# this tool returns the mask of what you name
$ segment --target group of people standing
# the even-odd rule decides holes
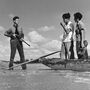
[[[83,16],[80,12],[78,12],[74,14],[74,20],[76,24],[76,28],[74,28],[74,24],[71,22],[70,18],[70,16],[71,18],[70,13],[66,13],[62,15],[63,23],[61,23],[59,24],[63,27],[64,31],[62,42],[61,52],[60,54],[62,59],[75,59],[75,52],[77,55],[78,59],[84,58],[82,59],[88,59],[88,55],[87,48],[88,43],[86,39],[85,41],[85,28],[84,28],[81,20]],[[10,67],[13,67],[14,57],[15,57],[16,49],[18,50],[20,57],[20,62],[23,63],[25,62],[25,60],[23,48],[22,41],[24,37],[24,33],[23,32],[22,27],[20,27],[19,22],[19,18],[20,17],[17,16],[13,17],[13,26],[4,33],[5,36],[10,37],[10,42],[11,50],[10,59],[9,66],[10,70],[12,70],[14,69]],[[22,65],[21,66],[24,71],[27,67],[26,64],[24,64]],[[74,37],[75,34],[75,39]]]
[[[85,41],[85,30],[84,25],[82,21],[83,16],[80,12],[76,12],[73,16],[74,16],[74,20],[76,24],[76,26],[74,26],[74,25],[71,21],[70,19],[71,17],[70,13],[66,13],[62,15],[63,23],[65,24],[60,23],[60,24],[63,28],[64,30],[62,42],[61,51],[60,55],[62,59],[76,59],[74,58],[83,59],[88,59],[88,55],[87,48],[88,43],[86,39]]]

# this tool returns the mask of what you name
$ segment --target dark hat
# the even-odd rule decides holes
[[[62,15],[62,18],[65,19],[69,19],[70,17],[70,13],[66,13]]]
[[[77,19],[81,20],[83,16],[80,12],[78,12],[74,14],[75,19]]]
[[[17,19],[19,19],[19,17],[18,16],[14,16],[13,19],[13,21]]]

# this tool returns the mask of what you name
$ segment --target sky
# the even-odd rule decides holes
[[[3,34],[5,31],[9,29],[12,25],[12,17],[16,15],[18,15],[20,18],[20,25],[22,26],[25,36],[25,40],[32,46],[28,47],[25,43],[24,46],[25,57],[30,59],[31,58],[36,58],[40,56],[45,55],[54,51],[60,50],[61,42],[61,38],[63,31],[63,30],[59,23],[62,22],[62,14],[66,12],[70,12],[71,14],[71,19],[74,24],[75,24],[73,20],[73,14],[78,11],[82,13],[83,14],[83,18],[82,20],[85,25],[86,33],[86,39],[88,42],[89,43],[88,48],[89,56],[90,54],[90,41],[89,37],[90,33],[89,27],[90,29],[90,4],[90,0],[0,0],[0,34],[1,32],[0,41],[0,58],[4,60],[9,60],[10,54],[10,45],[9,38],[5,37]],[[18,54],[17,53],[16,58],[19,58]],[[55,55],[58,57],[59,57],[59,54]]]

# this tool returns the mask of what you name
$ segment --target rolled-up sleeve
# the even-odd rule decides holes
[[[11,28],[7,30],[6,30],[4,34],[5,36],[10,37],[11,37],[13,33],[12,34],[12,29]]]

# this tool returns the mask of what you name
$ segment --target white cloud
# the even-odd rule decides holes
[[[34,59],[39,57],[43,55],[42,54],[41,50],[37,49],[29,49],[31,50],[26,50],[25,53],[25,57],[31,59],[31,58]]]
[[[64,39],[63,38],[63,34],[60,35],[60,40]]]
[[[38,29],[38,30],[42,31],[46,31],[55,30],[55,27],[53,26],[47,27],[49,26],[45,26]]]
[[[38,45],[31,42],[30,43],[26,42],[31,46],[26,45],[28,44],[23,43],[24,49],[29,49],[38,48]]]
[[[34,49],[32,48],[38,48],[38,45],[36,43],[30,42],[29,38],[25,36],[24,39],[30,46],[30,47],[25,43],[23,41],[23,45],[25,49],[32,49],[30,48]]]
[[[10,54],[10,49],[9,44],[5,45],[1,42],[0,43],[0,60],[9,60],[10,56],[9,58]]]
[[[47,48],[43,48],[41,49],[42,53],[42,56],[47,55],[54,52],[59,51],[55,49],[56,50],[52,49],[50,51],[50,48],[48,49],[49,48],[45,49]],[[55,58],[55,57],[59,58],[60,57],[59,53],[54,53],[56,54],[53,54],[49,56],[45,57],[48,58],[48,57],[51,58]]]
[[[46,38],[45,38],[37,32],[35,31],[33,31],[28,34],[30,38],[30,41],[34,43],[41,42],[45,42],[46,40]]]
[[[42,48],[41,50],[44,54],[48,54],[53,52],[44,48]]]
[[[56,50],[54,51],[59,50],[61,49],[61,42],[57,40],[53,40],[49,42],[42,46],[43,47],[49,50]]]
[[[2,26],[0,26],[0,31],[4,31],[6,29]]]

